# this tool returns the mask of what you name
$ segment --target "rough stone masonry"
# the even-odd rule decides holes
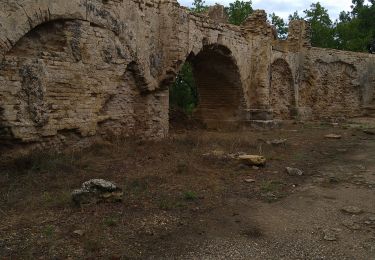
[[[42,143],[49,145],[65,143],[72,138],[81,139],[94,136],[133,135],[150,138],[161,138],[168,134],[169,125],[168,118],[169,106],[168,89],[185,61],[190,61],[193,65],[200,101],[195,116],[211,127],[220,125],[253,122],[271,122],[275,119],[299,118],[303,120],[368,115],[375,111],[375,55],[314,48],[309,43],[309,25],[303,21],[293,21],[290,26],[290,32],[287,40],[279,40],[273,27],[267,23],[265,11],[256,11],[240,26],[229,25],[222,6],[214,6],[205,14],[193,14],[172,0],[0,0],[0,143]]]

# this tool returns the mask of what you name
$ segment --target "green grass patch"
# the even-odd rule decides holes
[[[187,191],[183,193],[183,199],[187,201],[194,201],[198,199],[198,195],[193,191]]]
[[[116,217],[111,216],[109,217],[105,217],[103,221],[103,224],[109,227],[113,227],[118,225],[118,218]]]
[[[260,185],[260,190],[263,192],[272,192],[277,191],[281,189],[283,185],[284,184],[278,181],[263,181]]]

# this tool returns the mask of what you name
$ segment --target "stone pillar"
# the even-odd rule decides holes
[[[298,119],[307,119],[311,113],[311,109],[306,107],[299,107],[299,90],[301,86],[301,82],[304,76],[310,74],[305,72],[310,69],[310,64],[307,53],[311,46],[311,29],[310,25],[307,21],[301,20],[292,20],[289,25],[289,31],[287,41],[288,47],[288,51],[292,53],[296,53],[298,58],[294,61],[297,63],[297,69],[295,77],[295,104],[294,113]]]
[[[264,10],[256,10],[243,24],[243,31],[252,51],[252,56],[250,57],[251,77],[250,89],[248,90],[250,103],[250,107],[247,118],[249,120],[272,120],[272,110],[270,110],[270,99],[269,95],[270,81],[270,67],[272,51],[272,43],[275,38],[274,28],[267,22],[267,16]]]

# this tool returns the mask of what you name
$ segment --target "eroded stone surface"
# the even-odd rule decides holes
[[[250,155],[244,154],[246,155],[240,155],[238,156],[238,160],[245,164],[253,166],[264,166],[266,163],[266,158],[262,156],[258,155]]]
[[[113,183],[105,180],[99,179],[93,179],[83,183],[81,188],[73,191],[72,194],[72,199],[74,203],[78,205],[93,204],[103,202],[117,202],[122,201],[123,195],[122,189],[118,187]]]

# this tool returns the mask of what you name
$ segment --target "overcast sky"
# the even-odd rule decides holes
[[[304,10],[308,9],[312,2],[317,2],[318,0],[314,1],[294,0],[253,0],[252,5],[254,9],[264,9],[269,14],[273,12],[285,19],[297,10],[301,16]],[[350,10],[351,0],[322,0],[318,1],[329,11],[330,16],[333,21],[337,18],[340,12],[344,10],[349,11]],[[227,5],[231,2],[234,2],[234,0],[206,0],[206,5],[212,5],[218,3],[223,5]],[[184,6],[191,6],[192,0],[178,0],[179,3]]]

